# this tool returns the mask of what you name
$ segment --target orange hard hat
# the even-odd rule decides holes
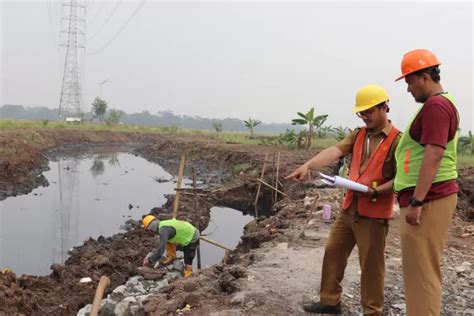
[[[408,75],[420,70],[431,67],[440,65],[441,63],[435,55],[431,51],[424,49],[418,49],[407,52],[402,59],[401,68],[402,75],[394,81],[398,81]]]

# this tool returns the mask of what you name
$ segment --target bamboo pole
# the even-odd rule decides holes
[[[258,217],[258,201],[261,188],[261,183],[259,183],[258,186],[257,192],[255,200],[255,217]],[[261,173],[260,179],[264,179],[263,178],[265,172],[266,164],[268,156],[268,151],[265,155],[264,161]]]
[[[276,192],[277,192],[283,195],[283,196],[287,196],[288,195],[283,192],[277,189],[264,181],[260,179],[258,179],[256,180],[263,184],[272,189]]]
[[[105,290],[110,284],[110,279],[106,276],[101,276],[99,283],[97,287],[95,295],[93,300],[92,307],[90,315],[93,316],[97,316],[100,308],[100,304]]]
[[[275,162],[276,164],[276,153],[273,149],[272,154],[272,174],[271,183],[273,184],[275,180],[276,167]],[[275,201],[274,200],[274,192],[272,192],[272,205]]]
[[[276,176],[274,184],[276,190],[278,190],[278,185],[280,162],[280,153],[278,150],[277,157],[276,172]],[[274,203],[276,203],[278,200],[278,191],[275,191],[275,199]]]
[[[179,204],[179,197],[180,193],[179,189],[180,189],[184,171],[185,160],[185,156],[183,154],[180,159],[180,162],[178,174],[178,178],[174,203],[173,208],[172,217],[174,220],[177,216]]]
[[[186,191],[182,192],[179,194],[186,195],[190,195],[194,196],[195,195],[205,197],[209,196],[206,194],[197,193],[185,192]]]
[[[193,193],[194,193],[194,200],[195,218],[195,222],[197,228],[199,225],[199,218],[198,205],[196,187],[196,175],[194,167],[192,169]],[[201,270],[201,258],[200,247],[199,243],[198,243],[196,251],[197,251],[197,268]]]
[[[223,249],[228,251],[232,251],[232,249],[226,246],[214,241],[207,238],[203,236],[200,236],[200,239],[209,243]]]

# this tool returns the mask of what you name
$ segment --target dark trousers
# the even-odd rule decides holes
[[[196,254],[197,247],[199,246],[199,239],[196,241],[191,243],[186,246],[183,247],[184,257],[184,263],[187,265],[192,265],[193,260]]]

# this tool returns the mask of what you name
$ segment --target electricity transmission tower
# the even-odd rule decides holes
[[[81,101],[82,97],[80,79],[80,72],[78,60],[78,49],[84,48],[85,36],[85,20],[86,8],[84,4],[79,4],[77,0],[67,0],[62,6],[62,12],[66,12],[65,16],[61,16],[61,27],[64,20],[66,23],[66,28],[60,31],[60,35],[61,39],[60,46],[66,47],[66,51],[60,101],[58,114],[60,118],[66,116],[80,117],[81,109]]]

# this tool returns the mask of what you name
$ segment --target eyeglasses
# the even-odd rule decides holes
[[[367,110],[359,112],[356,113],[356,115],[360,118],[364,117],[368,117],[372,115],[377,107],[372,107],[374,108],[371,108]]]

